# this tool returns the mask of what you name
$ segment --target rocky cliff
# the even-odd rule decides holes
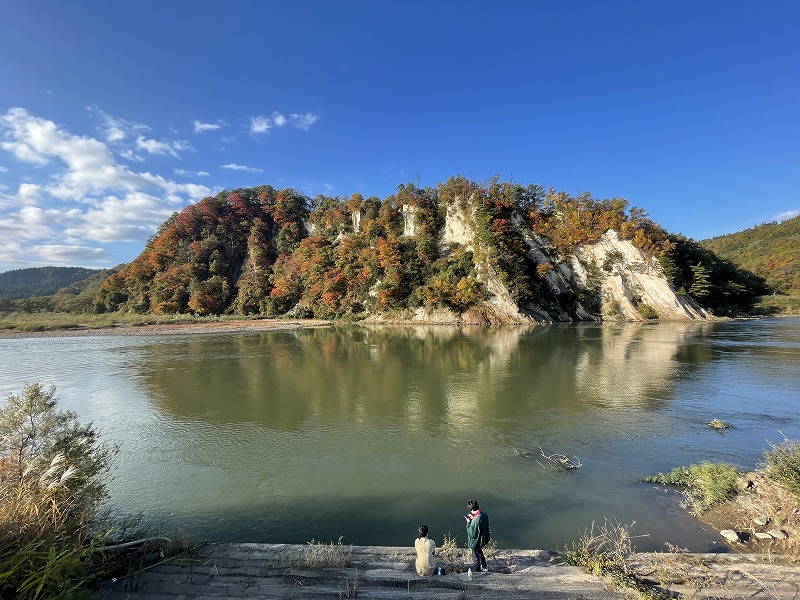
[[[269,185],[222,192],[174,214],[149,241],[140,256],[104,282],[94,304],[98,311],[254,315],[461,323],[529,323],[604,320],[701,320],[713,317],[706,306],[722,300],[733,310],[753,294],[747,281],[719,268],[712,256],[698,254],[621,199],[598,200],[586,194],[576,197],[551,190],[492,180],[484,185],[458,177],[432,188],[399,185],[398,192],[382,201],[374,197],[306,198],[294,190],[276,190]]]
[[[543,302],[516,303],[507,287],[498,276],[488,259],[475,262],[477,277],[489,293],[482,311],[469,311],[459,314],[451,310],[420,308],[404,313],[410,320],[447,323],[464,322],[471,323],[494,322],[514,323],[531,322],[559,322],[605,320],[644,321],[655,318],[678,321],[710,319],[714,316],[687,294],[679,294],[668,280],[656,258],[648,257],[628,240],[623,240],[615,230],[608,230],[594,243],[578,245],[568,256],[559,257],[548,240],[532,231],[521,216],[514,214],[513,227],[526,244],[528,257],[533,264],[553,265],[543,276],[551,294],[543,295]],[[474,213],[453,202],[447,205],[439,245],[443,253],[455,246],[474,252],[477,229]],[[404,235],[414,236],[414,207],[403,205]],[[386,315],[375,315],[372,320],[386,320]]]

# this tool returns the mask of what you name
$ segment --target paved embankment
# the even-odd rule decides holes
[[[409,548],[379,547],[352,547],[346,567],[313,569],[296,567],[305,546],[262,544],[208,544],[190,559],[168,561],[129,576],[101,584],[95,593],[98,600],[167,600],[237,598],[270,599],[368,598],[375,599],[428,598],[436,600],[526,598],[549,600],[582,600],[626,598],[621,591],[609,588],[606,581],[565,565],[555,553],[532,550],[497,550],[489,561],[490,573],[475,574],[471,582],[462,571],[429,578],[418,578],[413,569],[414,551]],[[630,562],[639,575],[682,598],[800,600],[800,567],[778,566],[768,563],[762,556],[746,555],[636,554]]]

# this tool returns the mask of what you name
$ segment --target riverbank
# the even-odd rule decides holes
[[[154,323],[102,325],[78,324],[63,328],[38,331],[0,330],[0,339],[59,337],[113,336],[134,336],[223,333],[248,332],[262,332],[331,326],[331,321],[315,319],[290,320],[280,319],[249,319],[247,320],[228,320],[174,323]]]
[[[581,599],[587,600],[635,598],[635,592],[609,579],[586,573],[578,567],[566,566],[558,553],[539,550],[497,550],[488,560],[490,572],[468,576],[466,562],[457,569],[427,578],[417,577],[413,567],[415,552],[411,547],[348,546],[345,564],[337,566],[308,567],[301,559],[308,546],[279,544],[206,544],[190,557],[179,557],[129,575],[102,582],[95,589],[95,600],[176,600],[186,598],[292,598],[298,600],[316,598],[364,598],[385,599],[429,598],[444,600],[526,598],[554,600]],[[651,597],[788,600],[800,598],[800,567],[772,562],[762,555],[662,553],[634,554],[628,561],[629,573],[651,589]]]
[[[736,497],[697,515],[699,520],[722,535],[732,552],[745,553],[782,554],[800,563],[800,499],[789,490],[768,478],[763,471],[758,470],[742,474],[738,482],[742,491]]]

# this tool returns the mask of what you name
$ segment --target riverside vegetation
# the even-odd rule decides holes
[[[729,542],[741,550],[760,551],[767,562],[785,562],[793,566],[800,563],[800,441],[786,439],[780,444],[771,444],[758,471],[744,474],[731,464],[706,462],[678,468],[646,478],[645,482],[675,486],[683,491],[686,508],[712,526],[735,521],[737,541]],[[713,581],[711,565],[706,559],[690,557],[685,551],[668,544],[669,554],[651,554],[644,559],[635,553],[633,533],[635,522],[628,524],[606,519],[602,525],[593,524],[581,533],[578,539],[565,549],[565,561],[609,580],[619,587],[631,590],[638,598],[656,600],[676,597],[668,588],[676,583],[698,592]],[[759,584],[770,597],[777,597],[770,589]],[[769,540],[764,547],[752,540]],[[769,534],[760,530],[771,528]]]
[[[133,534],[132,523],[112,523],[100,508],[107,494],[105,480],[113,466],[117,448],[100,440],[99,432],[90,425],[81,424],[74,412],[59,410],[54,387],[45,388],[39,383],[26,385],[20,395],[9,394],[0,412],[0,597],[22,600],[91,598],[91,586],[102,576],[135,568],[156,556],[173,555],[189,550],[190,543],[184,539],[168,544],[161,538],[159,547],[142,543],[114,545]]]
[[[702,520],[717,527],[726,522],[736,534],[731,541],[735,544],[745,543],[750,550],[765,549],[757,544],[760,540],[767,542],[766,552],[780,551],[789,561],[800,564],[800,452],[800,441],[785,439],[780,444],[770,443],[770,448],[764,452],[763,462],[756,471],[745,473],[730,464],[705,461],[646,478],[649,483],[675,486],[683,492],[686,507]]]

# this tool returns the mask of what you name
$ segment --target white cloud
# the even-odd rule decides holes
[[[151,154],[164,155],[169,154],[176,158],[180,158],[179,151],[183,151],[192,148],[186,140],[166,141],[158,141],[154,139],[146,139],[141,135],[136,138],[136,145],[137,149],[144,150]]]
[[[303,130],[307,130],[315,123],[319,120],[319,116],[312,113],[307,113],[299,114],[295,113],[290,115],[290,118],[294,126]]]
[[[261,169],[246,166],[233,163],[222,165],[221,164],[221,168],[232,170],[243,171],[253,173],[260,173],[264,171]]]
[[[211,175],[209,172],[201,171],[194,171],[182,169],[174,169],[173,171],[176,175],[185,176],[196,176],[203,177]]]
[[[52,244],[50,245],[38,245],[32,246],[32,250],[40,256],[44,261],[54,263],[66,263],[100,261],[104,261],[108,258],[108,254],[106,250],[102,248],[91,247],[75,245],[64,245]]]
[[[106,143],[90,137],[74,135],[51,121],[30,114],[23,108],[13,108],[0,115],[0,148],[12,154],[22,163],[36,167],[19,187],[16,193],[0,195],[0,239],[14,238],[19,244],[0,244],[0,262],[12,264],[27,264],[37,248],[52,248],[48,251],[55,254],[60,246],[82,248],[87,260],[96,260],[100,255],[89,240],[102,243],[125,241],[142,242],[177,209],[211,194],[209,187],[188,183],[179,183],[149,172],[137,172],[117,162]],[[189,147],[186,142],[157,142],[154,146],[141,136],[145,150],[172,154]]]
[[[319,120],[319,116],[312,113],[291,113],[288,118],[282,114],[276,111],[270,117],[262,116],[251,117],[250,134],[257,134],[267,133],[270,129],[282,127],[289,124],[304,130],[309,130],[310,126]]]
[[[253,117],[251,119],[250,133],[255,134],[265,133],[273,126],[273,122],[269,118],[261,116]]]
[[[204,133],[204,132],[216,130],[221,128],[221,124],[203,123],[198,120],[193,121],[194,133]]]
[[[8,171],[8,169],[6,167],[0,166],[0,173],[3,173]]]
[[[792,209],[793,210],[788,210],[781,213],[775,216],[774,216],[772,220],[779,223],[787,220],[791,219],[800,215],[800,211]]]

